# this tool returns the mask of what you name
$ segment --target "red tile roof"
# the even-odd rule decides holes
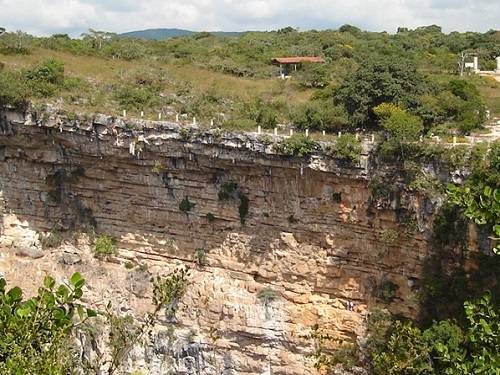
[[[302,62],[323,63],[326,61],[323,58],[315,56],[297,56],[295,57],[277,57],[272,59],[272,62],[282,64],[297,64]]]

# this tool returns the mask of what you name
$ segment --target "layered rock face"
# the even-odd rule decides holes
[[[168,274],[178,266],[190,265],[189,285],[181,301],[175,326],[161,318],[150,344],[131,351],[123,373],[135,370],[153,374],[181,373],[208,374],[315,374],[309,354],[314,348],[309,334],[314,324],[335,338],[352,341],[362,333],[367,310],[386,287],[392,294],[392,311],[408,316],[418,314],[414,292],[427,251],[425,232],[403,230],[396,207],[375,205],[369,185],[372,173],[367,144],[361,163],[353,168],[323,154],[301,159],[275,155],[269,143],[274,137],[196,129],[168,123],[129,121],[101,116],[87,121],[49,116],[37,120],[33,116],[6,111],[0,115],[0,179],[2,222],[0,270],[11,285],[17,284],[32,291],[47,273],[62,279],[78,270],[87,280],[86,302],[100,307],[110,300],[120,313],[138,316],[151,309],[150,276]],[[67,237],[90,230],[117,237],[118,254],[105,261],[94,258],[84,234],[56,249],[41,249],[39,233],[50,231],[56,227]]]

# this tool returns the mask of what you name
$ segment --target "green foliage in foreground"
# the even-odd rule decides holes
[[[470,187],[461,188],[451,184],[448,189],[448,196],[453,203],[463,207],[465,216],[472,220],[477,224],[482,225],[491,225],[494,236],[491,238],[499,242],[500,238],[500,188],[493,188],[489,186],[484,186],[483,191],[475,193]],[[500,242],[492,249],[495,253],[500,254]]]
[[[386,310],[375,307],[370,310],[367,322],[367,337],[360,349],[354,344],[340,341],[335,351],[326,350],[326,341],[333,341],[331,337],[320,332],[317,326],[313,326],[311,337],[314,341],[315,350],[310,356],[314,359],[316,368],[329,370],[340,364],[348,370],[356,366],[370,367],[375,375],[466,375],[473,374],[500,375],[500,310],[492,302],[490,294],[486,292],[484,296],[472,302],[464,302],[466,321],[464,325],[460,325],[454,320],[435,321],[428,329],[421,329],[409,321],[393,320],[393,316]],[[368,362],[363,362],[360,350],[365,352]]]
[[[491,146],[489,154],[486,149],[479,152],[477,148],[473,151],[473,169],[471,174],[463,186],[450,185],[448,188],[448,197],[450,202],[462,208],[465,216],[472,220],[477,224],[489,228],[492,233],[491,238],[496,245],[493,246],[493,251],[498,254],[500,251],[500,147],[500,141],[496,141]]]
[[[392,375],[401,374],[434,374],[457,375],[480,374],[496,375],[500,374],[500,311],[491,304],[491,295],[485,294],[482,298],[474,302],[466,302],[464,306],[467,322],[465,327],[459,327],[455,322],[447,320],[434,323],[429,329],[422,330],[410,323],[397,321],[388,329],[387,341],[375,349],[372,354],[375,366],[375,373]]]
[[[36,296],[24,300],[22,291],[18,286],[7,291],[5,279],[0,278],[0,351],[0,373],[21,375],[26,374],[38,374],[59,375],[72,373],[76,359],[69,343],[72,336],[87,319],[97,315],[94,311],[83,307],[80,302],[83,293],[82,288],[85,282],[79,274],[75,273],[71,277],[68,284],[57,285],[52,277],[46,277]]]
[[[157,323],[160,313],[164,308],[168,317],[174,317],[179,302],[185,291],[188,284],[189,269],[175,269],[169,276],[158,276],[153,279],[153,300],[154,310],[143,317],[139,322],[130,315],[118,315],[112,311],[110,302],[104,310],[97,312],[87,308],[81,303],[85,281],[78,272],[73,274],[68,283],[57,285],[53,278],[46,277],[36,296],[24,300],[22,290],[18,287],[7,290],[5,279],[0,278],[0,353],[0,375],[36,375],[101,374],[104,367],[108,375],[118,373],[131,350],[141,339],[150,337],[152,327]],[[108,350],[93,346],[93,356],[82,355],[82,349],[75,340],[83,338],[91,340],[97,345],[103,342]],[[103,330],[102,323],[108,328]],[[90,319],[98,316],[98,320]]]

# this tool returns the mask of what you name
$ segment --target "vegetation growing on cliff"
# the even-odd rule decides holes
[[[107,235],[98,235],[94,240],[92,249],[95,257],[101,259],[116,254],[115,238]]]
[[[239,200],[238,210],[241,224],[245,224],[246,218],[248,214],[250,201],[247,195],[240,189],[235,181],[227,181],[223,183],[218,193],[218,197],[219,201]]]
[[[319,150],[319,144],[315,141],[310,138],[299,134],[297,134],[283,140],[279,143],[274,145],[274,148],[277,153],[283,154],[289,156],[297,156],[302,157],[310,154],[314,152]]]
[[[183,199],[179,204],[179,209],[186,214],[194,208],[196,204],[190,201],[188,197],[187,196],[183,198]]]
[[[466,181],[463,187],[454,185],[450,185],[448,189],[448,195],[450,202],[463,208],[463,212],[466,217],[472,220],[477,224],[486,227],[491,233],[490,239],[496,244],[492,246],[494,253],[500,253],[500,145],[500,141],[496,141],[491,146],[491,150],[483,151],[483,155],[476,153],[476,158],[472,173]]]
[[[357,343],[339,342],[335,350],[327,350],[327,343],[333,340],[330,336],[323,334],[317,325],[313,327],[311,336],[315,348],[311,355],[315,360],[315,367],[319,369],[332,369],[339,364],[345,369],[351,369],[356,366],[365,367],[377,375],[424,374],[435,375],[500,374],[500,310],[493,305],[490,294],[486,293],[482,298],[465,302],[463,307],[467,321],[459,325],[454,319],[435,321],[428,329],[421,329],[410,321],[395,319],[386,309],[374,308],[370,311],[367,322],[367,336],[359,348]],[[361,350],[368,358],[361,356]]]
[[[422,330],[409,322],[396,321],[387,328],[386,340],[371,353],[373,360],[376,374],[448,374],[452,375],[467,374],[500,374],[500,310],[492,305],[490,295],[486,293],[483,297],[473,302],[465,302],[464,307],[467,323],[462,327],[452,320],[447,320],[436,322],[428,329]]]
[[[327,153],[336,158],[344,162],[351,163],[355,163],[359,162],[361,156],[362,148],[361,142],[352,134],[343,134],[327,149]]]

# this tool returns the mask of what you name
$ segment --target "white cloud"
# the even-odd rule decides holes
[[[0,25],[12,30],[20,29],[34,34],[43,35],[59,32],[67,32],[77,36],[90,27],[103,30],[119,32],[149,28],[164,27],[177,27],[198,30],[258,30],[273,29],[289,25],[307,29],[336,28],[342,24],[349,23],[365,29],[395,31],[398,26],[415,27],[422,25],[437,24],[443,26],[445,31],[460,30],[485,31],[492,28],[497,28],[500,17],[500,0],[382,0],[374,1],[350,0],[234,0],[94,0],[0,0]]]

